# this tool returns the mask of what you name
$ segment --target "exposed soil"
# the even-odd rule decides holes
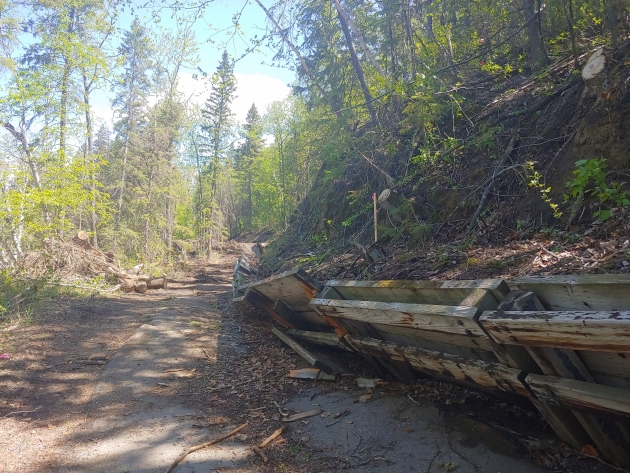
[[[0,472],[72,472],[163,471],[186,448],[213,438],[247,421],[248,427],[231,440],[189,456],[175,471],[361,471],[487,472],[512,471],[532,472],[561,471],[581,473],[614,471],[596,460],[585,458],[561,445],[533,409],[425,378],[410,386],[388,380],[373,389],[358,389],[354,379],[376,377],[360,359],[346,353],[327,353],[343,375],[338,382],[288,379],[287,370],[305,366],[299,357],[270,333],[271,323],[249,307],[231,304],[231,277],[236,255],[216,257],[210,264],[195,260],[166,290],[149,291],[146,295],[113,295],[80,300],[60,299],[34,314],[32,324],[5,326],[0,330],[0,352],[12,358],[0,360]],[[286,432],[264,449],[269,463],[265,463],[250,449],[284,424]],[[292,423],[280,422],[284,414],[316,409],[323,410],[318,416]]]

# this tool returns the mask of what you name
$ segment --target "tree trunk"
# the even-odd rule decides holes
[[[93,148],[93,132],[89,97],[90,91],[90,86],[84,69],[82,75],[84,90],[84,97],[87,143],[87,159],[90,164],[90,172],[89,170],[90,184],[91,205],[90,214],[90,227],[92,235],[92,246],[98,250],[97,224],[96,203],[96,176],[94,175]]]
[[[577,69],[579,66],[578,55],[576,43],[576,37],[574,29],[574,20],[573,7],[572,0],[564,0],[564,8],[565,14],[567,21],[567,26],[569,30],[570,34],[572,50],[574,58],[574,67]]]
[[[373,103],[374,100],[367,85],[363,71],[356,52],[348,26],[342,14],[338,10],[337,15],[341,25],[351,58],[352,64],[359,81],[365,100],[365,104],[369,112],[372,123],[377,121],[377,115]]]
[[[604,6],[606,19],[611,37],[611,45],[613,49],[617,48],[619,41],[619,25],[620,11],[618,3],[619,0],[604,0]]]
[[[531,64],[534,71],[537,71],[541,69],[546,65],[547,61],[542,38],[541,33],[539,30],[536,18],[541,14],[535,11],[535,0],[523,0],[523,6],[524,18],[526,22],[526,27],[528,39],[528,47]]]
[[[297,48],[289,39],[286,35],[283,28],[279,25],[271,13],[259,0],[255,0],[256,2],[265,13],[268,18],[274,25],[284,41],[299,59],[302,66],[304,70],[307,75],[311,80],[322,96],[328,98],[328,94],[326,92],[318,83],[305,60]]]
[[[378,62],[370,49],[365,42],[364,38],[352,19],[342,6],[339,0],[333,0],[338,13],[349,26],[360,45],[364,53],[368,58],[371,63],[383,78],[387,78],[387,75]],[[393,55],[393,39],[391,33],[391,23],[390,25],[390,46],[392,49],[392,57]]]

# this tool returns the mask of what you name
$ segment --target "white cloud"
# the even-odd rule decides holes
[[[236,116],[239,122],[244,121],[248,110],[254,102],[261,116],[265,111],[267,106],[276,101],[280,101],[286,98],[290,92],[290,88],[280,79],[257,73],[253,74],[235,74],[238,83],[237,96],[233,103],[232,109]]]
[[[280,101],[286,98],[290,92],[290,88],[281,80],[277,78],[259,73],[247,74],[238,73],[235,74],[237,81],[236,99],[232,103],[232,110],[235,115],[236,119],[239,123],[244,122],[248,111],[252,104],[255,103],[261,116],[265,111],[267,106],[276,101]],[[186,97],[199,104],[203,104],[207,98],[209,91],[209,86],[205,80],[201,79],[195,80],[189,73],[180,73],[180,90]]]

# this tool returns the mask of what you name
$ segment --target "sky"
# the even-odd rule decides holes
[[[199,63],[194,66],[185,68],[179,74],[180,90],[184,95],[200,105],[205,101],[208,95],[209,86],[206,79],[199,77],[196,81],[193,77],[199,73],[198,67],[209,75],[215,72],[225,48],[232,58],[241,58],[254,35],[262,36],[265,31],[265,14],[259,6],[247,0],[214,0],[206,6],[203,17],[196,20],[193,28],[199,45]],[[238,122],[244,122],[248,110],[254,102],[261,115],[270,103],[285,99],[290,93],[289,85],[295,80],[294,71],[271,66],[273,52],[262,46],[259,51],[251,53],[236,62],[234,70],[237,81],[237,96],[232,104],[232,110]],[[111,124],[113,112],[110,105],[111,95],[109,91],[103,90],[95,95],[93,108],[95,115],[106,122]],[[129,8],[122,14],[119,23],[120,28],[127,29],[136,14],[147,27],[153,26],[152,10],[135,7],[132,12]],[[162,11],[160,25],[165,28],[174,28],[176,21],[170,9]],[[241,35],[233,36],[233,14],[241,12],[239,23],[241,27]],[[263,4],[270,6],[272,2],[263,0]],[[135,0],[140,4],[146,0]]]

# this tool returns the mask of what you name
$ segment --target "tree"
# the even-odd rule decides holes
[[[225,50],[216,71],[212,76],[210,82],[211,87],[210,94],[201,111],[204,136],[203,154],[205,155],[204,170],[204,179],[210,177],[210,191],[204,202],[200,202],[201,208],[202,221],[199,226],[202,230],[202,238],[210,253],[213,238],[222,233],[222,223],[223,215],[217,206],[219,174],[220,170],[229,162],[228,155],[233,133],[233,116],[230,106],[235,97],[236,87],[236,80],[233,70],[234,64]]]
[[[236,151],[235,156],[235,167],[239,175],[241,183],[244,188],[244,193],[243,216],[244,222],[243,226],[245,231],[252,231],[253,203],[252,195],[253,183],[253,167],[254,161],[260,154],[263,146],[262,137],[262,127],[261,118],[255,105],[253,103],[248,111],[242,133],[242,143]]]
[[[210,154],[209,171],[211,178],[211,192],[209,200],[213,202],[216,194],[218,170],[225,161],[225,154],[232,136],[233,116],[230,106],[234,99],[237,85],[234,73],[234,65],[227,52],[224,51],[220,62],[211,79],[211,89],[210,94],[201,112],[204,121],[203,130],[206,134],[207,148]]]
[[[120,157],[120,178],[116,191],[117,196],[116,231],[120,226],[126,187],[130,149],[134,146],[143,121],[147,105],[147,95],[151,87],[151,83],[149,75],[153,64],[151,58],[153,46],[146,28],[142,26],[136,17],[132,22],[130,30],[124,33],[122,43],[118,49],[123,61],[123,71],[114,87],[115,96],[112,104],[115,108],[118,120],[115,124],[114,129],[121,144]]]

